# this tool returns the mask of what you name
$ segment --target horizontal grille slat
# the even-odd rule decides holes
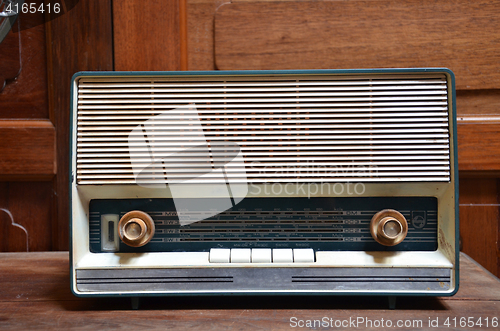
[[[273,147],[274,150],[275,148],[284,149],[278,146],[294,147],[300,147],[303,145],[336,145],[379,144],[394,144],[437,143],[448,143],[449,139],[439,139],[434,139],[416,140],[412,139],[404,140],[400,139],[388,140],[351,140],[332,140],[330,141],[320,140],[300,141],[300,142],[284,140],[250,141],[243,141],[240,146],[260,146],[258,145],[268,146],[272,144],[279,147]],[[83,143],[78,144],[81,147],[87,147],[84,149],[79,149],[79,151],[86,151],[90,152],[103,151],[125,151],[134,150],[134,146],[141,146],[143,144],[131,142],[127,144],[125,143],[118,144],[114,143],[95,143],[91,144]],[[187,142],[157,142],[155,139],[155,147],[151,147],[150,150],[162,150],[161,147],[170,146],[174,149],[182,144],[182,146],[197,146],[201,143],[199,141]],[[132,148],[104,148],[110,146],[126,146]],[[99,147],[95,149],[87,148],[92,146]],[[254,147],[258,149],[262,147]],[[268,151],[271,148],[267,147]],[[368,148],[372,148],[370,145]]]
[[[163,104],[187,102],[188,103],[220,103],[224,104],[231,103],[267,103],[269,102],[278,103],[317,102],[350,102],[367,101],[371,102],[386,101],[401,101],[436,100],[446,100],[446,93],[439,93],[439,95],[415,96],[395,96],[401,94],[396,92],[388,94],[392,96],[371,97],[370,95],[382,95],[381,93],[375,94],[365,94],[368,96],[362,97],[333,96],[336,93],[331,93],[313,94],[307,93],[307,96],[298,97],[299,94],[288,94],[289,98],[284,98],[285,95],[278,94],[274,96],[270,95],[265,98],[261,94],[249,95],[245,98],[239,98],[235,95],[227,94],[225,97],[218,94],[214,94],[214,98],[205,98],[195,95],[186,95],[182,98],[177,95],[157,94],[159,95],[149,94],[142,97],[148,97],[144,99],[131,99],[125,98],[127,103],[136,104]],[[87,98],[78,100],[79,105],[92,104],[119,104],[124,103],[124,98],[114,99],[109,99],[102,95],[100,99]],[[324,94],[332,96],[330,97],[323,97]],[[429,94],[437,94],[433,93],[426,92]],[[314,99],[310,96],[316,96]]]
[[[377,113],[373,114],[369,113],[343,114],[307,114],[308,122],[319,121],[323,121],[335,118],[361,118],[369,116],[373,118],[392,117],[447,117],[447,112],[409,113],[396,113]],[[292,118],[303,119],[297,122],[306,122],[303,115],[288,114],[284,115],[256,115],[252,114],[243,116],[226,114],[225,115],[207,116],[199,116],[199,120],[204,121],[217,120],[219,124],[226,123],[232,123],[236,124],[247,123],[239,119],[257,119],[261,120],[266,119],[266,122],[278,121],[281,123],[293,123]],[[116,116],[113,121],[109,121],[101,117],[88,117],[83,115],[79,117],[78,125],[126,125],[131,123],[131,120],[148,120],[151,116]],[[155,123],[162,124],[189,124],[190,120],[183,120],[186,116],[175,116],[173,115],[169,117],[172,121],[155,121]]]
[[[312,127],[322,127],[314,124],[319,122],[324,123],[377,123],[408,122],[435,122],[439,119],[433,118],[422,118],[417,115],[411,118],[387,118],[381,119],[377,118],[365,119],[364,118],[358,119],[328,119],[306,120],[278,120],[261,122],[260,126],[245,125],[244,128],[262,128],[262,126],[283,129],[282,124],[292,124],[285,127],[297,128],[302,124],[308,124],[315,125]],[[112,126],[116,126],[122,129],[131,130],[136,126],[130,127],[130,122],[118,122],[105,121],[101,122],[92,122],[88,123],[84,122],[79,122],[81,132],[84,130],[101,129],[105,130],[116,129]],[[158,126],[154,126],[156,130],[168,131],[180,129],[190,129],[188,125],[192,124],[188,121],[157,121]],[[241,128],[241,124],[246,124],[249,122],[236,120],[231,121],[221,120],[217,120],[217,124],[225,124],[225,126],[216,125],[208,127],[207,129],[237,129]],[[446,119],[444,115],[438,114],[442,121]],[[86,127],[88,126],[99,126],[98,128]],[[279,123],[279,126],[274,125]]]
[[[381,86],[365,86],[335,87],[325,86],[320,88],[316,87],[266,87],[238,88],[223,87],[221,88],[216,87],[206,88],[172,88],[168,89],[155,87],[154,92],[156,96],[166,93],[190,93],[190,97],[194,93],[198,93],[204,96],[213,96],[202,93],[209,92],[215,94],[214,96],[228,96],[227,94],[234,96],[246,96],[240,92],[268,92],[273,93],[278,92],[288,96],[292,92],[310,92],[302,95],[316,95],[324,91],[335,92],[327,95],[359,95],[358,91],[361,95],[365,94],[370,95],[377,95],[398,94],[392,91],[419,90],[425,90],[430,91],[426,94],[443,94],[443,85],[423,85],[419,86],[411,85],[404,86],[396,85],[383,85]],[[81,95],[80,98],[100,98],[104,96],[110,98],[126,98],[145,97],[152,92],[151,88],[133,89],[134,88],[122,89],[90,89],[80,88],[79,93],[88,95]],[[421,92],[399,92],[399,94],[418,94]],[[256,95],[265,96],[265,93],[260,93]],[[104,91],[109,94],[103,94]],[[168,96],[164,94],[161,96]]]
[[[404,151],[394,150],[393,146],[385,147],[385,149],[391,149],[391,151],[375,151],[371,150],[367,151],[353,151],[345,152],[345,147],[340,151],[327,151],[321,150],[321,154],[326,155],[344,155],[348,154],[353,155],[369,155],[400,154],[447,154],[447,151],[431,150],[427,150],[427,148],[444,148],[446,147],[429,145],[421,147],[425,150],[402,150]],[[306,151],[302,150],[298,152],[292,151],[279,151],[273,150],[272,156],[269,153],[270,149],[257,152],[245,152],[245,155],[269,155],[269,159],[271,159],[277,155],[316,155],[319,153],[315,151]],[[184,160],[190,158],[197,159],[195,158],[200,158],[204,160],[207,158],[203,150],[198,153],[183,153],[181,157],[175,158],[169,152],[159,153],[155,153],[155,157],[164,157],[166,162],[171,162],[174,160]],[[100,157],[104,154],[90,153],[80,153],[79,158]],[[128,157],[130,153],[108,153],[108,158],[110,155],[118,157]],[[134,153],[131,155],[138,157],[148,157],[152,154],[146,153]],[[417,148],[420,146],[410,146],[410,148]],[[180,150],[173,150],[173,152],[177,152]],[[385,146],[380,146],[381,150]],[[227,155],[232,157],[232,153]],[[362,148],[369,149],[369,147],[364,147]],[[371,149],[375,149],[373,145]],[[224,156],[225,154],[220,155]]]
[[[380,128],[389,127],[393,128],[400,127],[447,127],[447,124],[443,122],[434,122],[432,123],[418,123],[384,124],[358,124],[336,125],[329,125],[311,124],[306,127],[298,125],[281,126],[277,125],[260,125],[232,126],[226,125],[228,126],[211,125],[206,128],[207,131],[214,130],[226,130],[255,129],[280,129],[280,134],[287,133],[284,129],[288,128],[309,130],[310,133],[315,133],[314,129],[331,129],[354,128]],[[129,132],[136,127],[130,126],[121,126],[117,127],[107,126],[96,126],[94,127],[80,127],[78,131],[98,131],[119,130]],[[185,126],[167,127],[157,126],[156,129],[161,130],[160,135],[168,134],[168,131],[176,131],[177,136],[185,133],[178,130],[187,130],[194,129],[190,126]],[[239,132],[252,133],[252,131],[248,131],[237,131]]]
[[[220,76],[196,76],[194,80],[187,77],[164,77],[156,76],[141,77],[137,76],[124,79],[123,77],[82,77],[79,82],[81,87],[107,87],[122,86],[126,87],[135,86],[159,87],[166,86],[242,86],[265,86],[288,85],[297,85],[298,79],[302,85],[368,85],[396,83],[401,84],[427,84],[432,81],[437,82],[446,83],[445,77],[439,73],[431,73],[427,74],[381,74],[352,76],[352,75],[253,75],[230,76],[228,75]]]
[[[448,169],[448,165],[447,161],[400,161],[396,162],[392,161],[384,162],[373,161],[375,162],[351,161],[353,162],[315,162],[314,166],[331,167],[364,167],[377,166],[378,171],[385,169],[392,169],[423,170],[427,169],[432,170],[444,170]],[[81,169],[85,169],[85,173],[131,173],[133,168],[128,164],[94,164],[80,163],[77,168],[79,173],[81,173]],[[181,168],[182,164],[171,164],[165,163],[161,165],[153,165],[148,169],[154,172],[156,168],[164,171],[165,168],[170,169],[177,169]],[[283,163],[275,162],[266,162],[261,165],[257,164],[252,164],[252,169],[260,169],[264,167],[281,167]],[[299,167],[309,166],[311,163],[294,162],[292,169]],[[227,164],[225,171],[230,171],[234,168],[241,168],[241,165]],[[206,168],[203,166],[199,166],[195,164],[191,164],[190,167],[193,171],[198,168]],[[150,164],[144,163],[138,163],[139,166],[146,167]],[[399,167],[390,167],[392,166],[401,166]],[[181,169],[185,171],[185,167]]]
[[[153,99],[157,102],[150,102],[150,105],[138,104],[127,104],[105,105],[101,104],[91,105],[79,105],[77,109],[134,109],[168,109],[184,107],[189,104],[198,103],[197,108],[201,111],[204,109],[229,109],[252,108],[271,108],[273,107],[277,109],[284,108],[296,108],[301,106],[308,107],[316,107],[320,106],[325,107],[384,107],[391,106],[395,107],[406,106],[442,106],[448,103],[445,101],[428,101],[384,102],[375,102],[371,100],[367,100],[368,102],[361,103],[359,102],[353,102],[349,103],[345,102],[331,103],[324,103],[319,101],[316,103],[298,103],[303,100],[294,99],[289,103],[235,103],[231,104],[225,103],[219,103],[202,106],[203,101],[197,100],[184,100],[181,102],[165,104],[158,104],[158,99]]]
[[[252,179],[251,181],[247,179],[239,180],[232,180],[231,184],[242,184],[250,182],[256,184],[264,184],[273,182],[294,183],[310,183],[314,182],[327,183],[357,183],[364,182],[368,183],[379,182],[441,182],[444,180],[440,177],[388,177],[383,179],[377,178],[351,177],[343,178],[322,177],[324,178],[281,178],[273,181],[268,178],[264,179]],[[109,184],[116,185],[120,184],[133,185],[137,183],[134,179],[130,180],[111,178],[113,179],[99,180],[81,180],[80,184],[93,185],[98,185]],[[214,180],[206,180],[200,179],[199,184],[227,184],[224,180],[220,179]],[[166,180],[162,179],[149,181],[145,180],[141,180],[141,184],[164,184]]]
[[[278,177],[287,180],[295,180],[299,174],[294,176],[282,174],[274,174],[266,176],[255,174],[246,174],[246,176],[241,176],[229,174],[226,174],[226,178],[231,179],[231,182],[238,183],[236,182],[245,183],[247,180],[252,182],[257,181],[265,181],[266,178],[273,178]],[[209,174],[197,179],[200,183],[206,182],[209,183],[225,183],[225,179],[220,178],[220,174]],[[388,172],[379,174],[392,177],[411,177],[420,176],[423,174],[416,172]],[[181,183],[184,181],[192,179],[192,175],[169,175],[169,182],[176,183],[176,182]],[[318,179],[322,181],[329,179],[327,174],[305,173],[301,175],[309,177],[309,181],[314,181]],[[345,177],[359,181],[364,181],[366,176],[353,176],[350,174],[344,174],[340,173],[336,175],[336,180],[340,180]],[[80,175],[80,179],[99,180],[103,180],[108,179],[109,175],[94,175],[90,176]],[[134,175],[117,175],[113,178],[117,180],[134,180]],[[429,172],[424,175],[431,176],[445,176],[447,172]],[[149,177],[145,176],[146,180]],[[241,181],[234,181],[239,179]],[[152,176],[151,179],[155,179]]]
[[[448,145],[375,145],[363,145],[359,146],[355,145],[345,146],[281,146],[266,147],[243,144],[239,147],[249,155],[254,154],[260,154],[262,150],[266,152],[273,151],[275,155],[289,154],[293,155],[312,154],[311,150],[344,150],[348,148],[352,150],[388,150],[408,148],[415,149],[442,149],[448,147]],[[79,148],[77,152],[86,152],[93,157],[102,155],[100,154],[92,154],[91,152],[113,153],[118,156],[126,156],[130,154],[137,156],[148,156],[152,152],[158,152],[154,155],[160,155],[167,157],[172,153],[184,151],[186,147],[169,147],[153,147],[148,149],[150,153],[136,153],[144,150],[140,147],[122,148]],[[183,153],[182,156],[197,156],[197,154],[206,152],[206,148],[198,148],[193,147],[188,150],[193,153]],[[436,143],[446,143],[449,141],[441,141],[437,140]],[[223,156],[225,153],[218,153],[218,156]],[[127,154],[119,153],[121,152],[127,152]],[[233,155],[229,151],[228,155]]]
[[[336,157],[308,157],[307,160],[315,161],[318,160],[368,160],[401,160],[405,159],[416,160],[431,160],[438,159],[449,160],[449,156],[447,155],[433,155],[429,156],[425,155],[414,155],[408,156],[404,155],[390,156],[354,156],[352,155]],[[130,158],[109,158],[109,155],[108,158],[94,159],[79,158],[77,162],[80,164],[85,163],[114,163],[112,162],[124,163],[130,165]],[[245,160],[256,162],[277,161],[289,161],[296,162],[302,159],[295,157],[275,157],[271,158],[259,157],[246,157]],[[174,162],[185,162],[187,158],[182,158],[176,159],[170,158],[169,161]],[[151,160],[149,158],[139,159],[138,157],[137,162],[147,162]]]
[[[145,167],[143,182],[161,183],[167,170],[169,179],[182,181],[198,175],[198,183],[219,183],[217,176],[205,172],[210,163],[207,157],[207,148],[212,149],[222,143],[236,143],[244,161],[244,168],[230,164],[235,152],[231,148],[217,150],[217,157],[226,162],[225,171],[228,181],[257,183],[276,182],[304,183],[311,182],[347,182],[450,181],[448,90],[446,77],[441,74],[376,74],[372,75],[293,75],[141,77],[83,77],[78,81],[77,105],[77,184],[135,184],[131,156],[135,166]],[[366,168],[368,172],[358,175],[338,168]],[[148,129],[147,142],[151,147],[144,149],[145,125]],[[153,125],[144,124],[154,118]],[[143,129],[133,131],[138,125]]]
[[[210,141],[240,140],[244,141],[248,144],[254,140],[258,140],[261,142],[253,142],[256,144],[260,144],[281,143],[286,144],[290,140],[298,140],[297,136],[288,135],[276,136],[239,136],[241,135],[227,136],[226,134],[223,136],[210,136]],[[137,143],[133,142],[140,139],[136,137],[129,138],[129,143],[113,143],[110,141],[122,141],[124,138],[110,137],[105,137],[101,138],[97,137],[92,138],[84,137],[78,137],[79,146],[99,146],[103,145],[108,146],[129,146]],[[333,135],[329,136],[319,135],[308,135],[307,138],[310,139],[306,141],[302,140],[301,144],[313,144],[317,142],[320,143],[328,138],[330,143],[335,143],[339,139],[353,139],[352,143],[357,143],[361,139],[366,139],[366,136],[362,135]],[[375,143],[381,139],[392,138],[395,140],[389,140],[386,142],[397,142],[397,139],[431,138],[433,140],[443,138],[447,138],[448,134],[439,134],[401,135],[395,134],[393,135],[372,135],[373,139],[369,141]],[[155,137],[155,146],[167,145],[173,141],[177,142],[181,141],[188,145],[189,143],[177,136],[172,137],[166,136],[168,137]],[[86,141],[90,141],[93,143],[86,143]]]
[[[431,166],[419,167],[412,166],[408,167],[381,167],[377,168],[378,172],[382,171],[397,170],[401,171],[412,170],[448,170],[448,166]],[[169,173],[205,173],[205,167],[196,167],[194,166],[187,170],[184,168],[176,166],[169,167]],[[90,174],[113,173],[117,173],[132,174],[132,168],[128,168],[126,169],[113,169],[109,170],[103,169],[89,169],[85,170],[85,173]],[[153,173],[164,174],[164,168],[160,166],[156,166],[158,167],[148,168],[148,173]],[[240,172],[246,168],[238,167],[227,167],[224,171],[228,173],[233,172]],[[292,171],[295,173],[306,173],[310,170],[304,169],[296,168],[292,168],[285,171]],[[336,170],[338,168],[323,168],[315,170],[318,172],[327,172],[332,170]],[[253,167],[253,169],[262,169],[257,167]],[[246,172],[249,173],[252,171],[251,169]],[[277,167],[276,170],[280,170]]]
[[[272,131],[267,130],[235,131],[227,131],[223,133],[216,132],[212,134],[208,131],[204,136],[212,136],[216,135],[220,136],[224,135],[225,136],[231,135],[236,136],[242,134],[250,134],[254,136],[263,135],[269,136],[283,134],[299,136],[303,135],[307,136],[305,138],[315,137],[319,134],[330,134],[332,138],[336,137],[340,134],[370,134],[370,136],[382,133],[447,133],[449,129],[443,128],[435,128],[437,127],[415,129],[406,127],[405,129],[380,129],[358,130],[354,129],[344,130],[339,129],[334,131],[318,130],[286,130],[284,133],[282,130]],[[112,135],[116,137],[120,135],[126,136],[130,136],[134,139],[134,134],[129,131],[125,131],[121,132],[79,132],[76,134],[80,137],[89,136],[107,136]],[[179,137],[178,132],[174,131],[170,132],[160,132],[155,138],[161,138],[165,136],[172,136]],[[184,131],[182,136],[199,135],[197,132]],[[123,138],[106,137],[106,139],[116,139],[123,140]],[[87,138],[88,139],[99,139],[97,137]],[[86,138],[77,138],[81,140]]]
[[[382,112],[404,112],[431,111],[448,111],[446,106],[409,107],[372,107],[367,110],[367,108],[344,108],[338,107],[334,108],[330,107],[316,108],[310,108],[306,107],[302,104],[300,108],[302,113],[327,113],[331,114],[338,113],[344,113],[353,114],[357,112],[371,113]],[[111,115],[116,116],[120,114],[130,115],[143,114],[154,115],[158,115],[163,112],[155,109],[141,110],[136,109],[130,110],[118,110],[116,109],[108,111],[98,110],[93,110],[81,110],[77,113],[82,116],[85,115]],[[199,108],[198,106],[197,111],[187,109],[177,110],[176,109],[168,110],[173,114],[201,114],[217,114],[221,116],[228,113],[233,114],[235,113],[230,109],[224,109],[224,108],[215,110]],[[268,114],[271,112],[274,114],[290,114],[290,109],[270,108],[255,108],[253,109],[238,109],[238,114],[244,114],[248,116],[248,114]]]

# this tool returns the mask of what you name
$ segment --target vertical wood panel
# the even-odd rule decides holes
[[[26,251],[26,236],[24,232],[20,227],[12,225],[12,221],[23,227],[26,231],[28,235],[28,241],[29,251],[48,251],[53,249],[52,240],[52,212],[51,208],[52,194],[52,182],[0,182],[0,208],[9,210],[13,217],[13,221],[6,212],[0,210],[0,229],[1,251]]]
[[[459,118],[457,130],[458,140],[458,151],[459,171],[500,171],[500,121],[498,118],[494,119],[488,118],[474,117],[476,118]]]
[[[186,0],[179,0],[179,34],[180,42],[179,40],[180,64],[180,70],[188,70],[188,52],[187,19],[187,5]]]
[[[188,64],[189,70],[215,70],[214,47],[214,20],[216,9],[225,3],[231,2],[227,0],[188,0],[187,7],[188,49]]]
[[[51,119],[56,128],[57,160],[57,175],[53,183],[55,191],[55,208],[57,217],[53,219],[52,235],[55,249],[68,250],[69,222],[69,155],[70,81],[73,74],[79,71],[88,70],[113,70],[113,58],[112,17],[111,0],[81,0],[71,11],[47,23],[47,33],[48,51],[47,58],[49,77],[49,102],[51,114]]]
[[[51,180],[56,172],[56,168],[55,159],[56,155],[55,144],[55,131],[51,122],[47,120],[41,120],[37,121],[31,120],[2,120],[0,123],[0,174],[1,178],[7,178],[11,180],[10,176],[20,178],[24,177],[37,178],[40,180]]]
[[[498,257],[499,209],[500,207],[498,199],[498,180],[493,178],[460,178],[460,232],[462,240],[462,251],[469,255],[495,275],[500,276],[498,268]]]
[[[14,80],[18,75],[20,73],[21,63],[20,38],[20,34],[15,32],[11,30],[6,36],[0,44],[0,94],[5,87],[7,82]],[[19,24],[19,21],[17,21],[13,24]],[[2,22],[1,18],[0,22]]]
[[[114,53],[115,71],[164,71],[181,70],[180,11],[179,0],[162,1],[158,0],[151,0],[146,3],[142,0],[113,0]]]
[[[500,115],[500,90],[457,90],[457,116],[475,116]]]
[[[0,92],[0,118],[7,118],[12,119],[27,118],[31,119],[38,118],[48,118],[47,77],[45,26],[43,25],[44,17],[43,13],[35,14],[21,14],[18,19],[21,31],[11,34],[19,39],[21,59],[21,69],[16,80],[8,82],[4,90]],[[5,53],[3,47],[9,45],[0,44],[0,62],[4,62],[8,65],[13,65],[4,57],[9,57],[14,55],[11,51]],[[19,61],[19,54],[17,54],[17,61]],[[26,28],[36,25],[36,26],[28,29]]]
[[[43,13],[27,14],[21,13],[19,18],[21,53],[21,70],[19,75],[16,80],[7,84],[6,88],[0,95],[0,103],[5,106],[5,111],[1,116],[15,119],[24,118],[49,118],[47,90],[46,43],[45,34],[44,17]]]

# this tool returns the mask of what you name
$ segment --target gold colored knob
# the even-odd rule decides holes
[[[140,247],[146,245],[152,238],[155,232],[155,227],[153,219],[146,213],[141,211],[132,211],[125,214],[120,220],[118,226],[118,231],[120,239],[126,244],[132,247]]]
[[[370,225],[370,231],[373,238],[379,243],[386,246],[393,246],[402,242],[406,237],[408,230],[408,224],[404,216],[396,210],[390,209],[386,209],[379,212],[372,217]]]

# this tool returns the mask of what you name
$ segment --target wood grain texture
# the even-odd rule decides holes
[[[11,212],[7,209],[0,207],[0,224],[2,241],[0,251],[3,252],[29,252],[29,236],[28,232],[25,227],[17,223]]]
[[[500,121],[496,118],[470,118],[462,117],[458,119],[458,148],[459,170],[464,171],[496,171],[500,170]]]
[[[163,1],[158,0],[148,1],[146,6],[143,0],[117,1],[113,1],[114,52],[115,70],[120,71],[168,71],[181,69],[181,57],[179,0]]]
[[[111,329],[186,330],[254,330],[259,329],[290,330],[290,317],[301,319],[321,319],[325,317],[342,320],[360,316],[371,319],[397,320],[402,319],[418,319],[428,323],[428,318],[439,317],[442,322],[447,317],[471,316],[476,318],[497,316],[500,308],[500,282],[474,263],[465,255],[461,255],[462,283],[457,296],[447,298],[413,297],[398,298],[398,310],[388,310],[386,297],[287,297],[285,301],[284,297],[195,297],[155,298],[143,298],[140,310],[130,310],[130,301],[125,298],[77,298],[72,295],[69,288],[68,252],[50,252],[46,253],[22,253],[0,254],[0,270],[10,270],[10,273],[0,273],[0,284],[7,284],[0,293],[0,326],[6,329],[52,329],[107,330]],[[429,330],[428,324],[414,329]],[[360,326],[362,330],[379,330],[380,328],[367,328]]]
[[[20,37],[20,33],[16,33],[11,30],[3,40],[0,44],[0,93],[6,85],[7,81],[13,80],[19,75],[21,67]],[[19,24],[18,20],[13,24]],[[2,22],[1,18],[0,22]]]
[[[187,38],[188,40],[187,33],[187,0],[179,0],[179,49],[180,55],[179,64],[180,70],[188,70],[188,43]]]
[[[217,8],[226,3],[230,3],[230,0],[188,0],[187,4],[188,54],[188,66],[189,70],[215,70],[214,47],[214,19]]]
[[[441,300],[474,300],[479,296],[485,300],[497,301],[500,300],[500,288],[495,287],[495,281],[500,281],[494,274],[488,271],[482,266],[477,263],[479,262],[463,251],[460,255],[460,287],[458,293],[453,297],[442,298]],[[491,290],[484,290],[491,286]]]
[[[52,186],[51,182],[0,182],[0,251],[6,252],[13,251],[45,251],[53,249],[51,232],[52,214],[51,206],[52,204]],[[2,274],[8,274],[7,269],[3,269]]]
[[[20,44],[20,51],[18,48],[15,62],[19,68],[19,52],[21,56],[20,70],[18,68],[14,70],[19,72],[16,79],[7,82],[4,90],[0,92],[0,119],[19,119],[25,118],[32,119],[49,118],[47,90],[46,42],[45,35],[44,16],[42,12],[37,14],[21,14],[18,19],[18,23],[21,31],[16,33],[10,32],[17,39]],[[0,45],[0,63],[1,63],[5,61],[8,67],[15,63],[7,61],[6,57],[14,56],[11,51],[5,52],[4,46],[11,47],[2,42]],[[37,24],[39,25],[29,29],[26,28]],[[0,64],[0,75],[2,71]]]
[[[458,90],[456,95],[457,109],[457,116],[477,116],[500,115],[500,89],[496,90]]]
[[[57,167],[58,171],[53,183],[56,194],[53,207],[56,213],[52,224],[53,249],[60,250],[68,249],[69,181],[69,152],[70,85],[71,78],[77,71],[92,70],[113,70],[113,53],[112,18],[111,0],[84,0],[77,3],[74,9],[63,15],[46,23],[48,48],[47,57],[49,92],[50,117],[56,128],[57,160]]]
[[[462,251],[469,255],[488,270],[500,277],[498,270],[499,261],[498,260],[498,234],[500,223],[500,205],[498,199],[499,180],[488,178],[460,178],[460,233],[462,241]]]
[[[458,123],[459,163],[460,175],[470,177],[493,177],[497,178],[500,177],[500,154],[498,153],[500,146],[500,125],[500,90],[458,90],[456,99]]]
[[[500,87],[500,72],[497,67],[500,57],[499,37],[500,33],[499,24],[497,18],[500,14],[500,6],[497,1],[486,0],[478,1],[431,1],[406,1],[386,0],[388,1],[276,2],[237,3],[222,5],[217,11],[215,17],[215,55],[216,67],[222,70],[245,69],[282,69],[412,67],[449,67],[456,75],[458,89],[491,89]]]
[[[51,122],[47,120],[41,120],[37,121],[31,120],[5,120],[0,122],[0,156],[0,174],[4,178],[26,176],[31,179],[36,178],[44,180],[50,180],[56,172],[56,166],[55,159],[56,155],[55,140],[55,130]]]

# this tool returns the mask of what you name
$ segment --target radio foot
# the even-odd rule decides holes
[[[131,300],[131,305],[133,310],[137,310],[139,309],[140,299],[139,297],[132,297]]]
[[[396,296],[388,296],[389,308],[391,310],[395,310],[396,308]]]

